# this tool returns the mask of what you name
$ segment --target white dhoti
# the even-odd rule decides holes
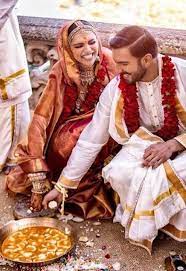
[[[103,169],[103,175],[105,182],[109,182],[114,190],[117,192],[120,198],[120,203],[117,207],[114,222],[120,222],[125,228],[125,237],[137,244],[142,246],[151,251],[152,242],[157,235],[159,230],[163,230],[177,240],[182,241],[186,241],[186,155],[186,151],[176,156],[175,160],[169,160],[155,169],[143,167],[142,163],[145,149],[150,145],[161,141],[161,139],[153,135],[144,128],[140,128],[131,137],[114,159]]]
[[[30,114],[28,104],[28,99],[31,95],[32,91],[29,76],[25,51],[23,41],[20,32],[17,17],[12,9],[14,6],[16,1],[8,1],[10,2],[0,8],[0,13],[5,15],[7,19],[1,24],[0,31],[0,171],[7,165],[12,165],[15,163],[14,150],[19,141],[20,141],[27,131],[28,126],[30,119]]]
[[[162,128],[164,124],[164,103],[162,103],[161,86],[163,78],[162,73],[163,64],[161,54],[158,58],[159,76],[150,82],[137,82],[139,111],[141,127],[132,135],[129,132],[124,118],[125,112],[125,99],[120,88],[120,77],[115,77],[106,87],[101,95],[92,120],[90,124],[83,130],[77,143],[73,150],[66,167],[64,168],[58,181],[63,186],[67,188],[77,187],[80,181],[92,164],[101,149],[106,143],[110,136],[123,148],[103,170],[103,175],[105,182],[109,182],[120,198],[120,203],[117,207],[114,220],[116,222],[120,222],[125,228],[125,236],[131,241],[136,244],[145,247],[150,253],[152,248],[152,242],[157,235],[159,230],[166,232],[175,239],[181,241],[186,241],[186,151],[184,151],[171,160],[170,159],[155,169],[143,167],[143,157],[145,149],[154,143],[163,142],[162,139],[152,134]],[[186,149],[186,69],[186,62],[176,58],[171,59],[175,65],[176,73],[176,104],[175,106],[178,117],[179,131],[175,139]]]
[[[28,126],[30,121],[30,117],[28,101],[27,99],[25,102],[19,103],[15,105],[9,106],[5,108],[0,108],[0,163],[0,171],[2,171],[3,167],[8,165],[9,166],[15,165],[16,159],[14,156],[14,150],[19,141],[23,138],[27,131]]]

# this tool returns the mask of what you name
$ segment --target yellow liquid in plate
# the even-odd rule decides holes
[[[57,229],[46,227],[36,226],[38,227],[29,227],[15,232],[8,236],[4,241],[2,245],[2,253],[4,257],[14,261],[23,262],[31,262],[35,263],[48,261],[54,259],[63,255],[71,248],[72,241],[70,236]]]

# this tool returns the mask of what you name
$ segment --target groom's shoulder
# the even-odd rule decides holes
[[[118,75],[116,75],[108,84],[107,86],[111,88],[119,87],[118,86],[120,80],[120,76]]]
[[[118,75],[114,77],[107,85],[104,89],[103,94],[102,92],[102,96],[106,98],[107,97],[108,99],[108,97],[112,99],[114,98],[114,96],[118,89],[119,79],[119,75]]]
[[[175,65],[186,69],[186,59],[181,58],[177,57],[171,57],[172,60],[174,64],[177,64]]]
[[[117,88],[118,90],[119,79],[119,75],[117,75],[106,85],[108,86],[106,86],[104,91],[109,92],[114,92]]]

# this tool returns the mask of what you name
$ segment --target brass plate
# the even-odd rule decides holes
[[[16,221],[11,221],[5,225],[0,229],[0,251],[1,255],[7,259],[20,264],[47,264],[51,263],[70,252],[74,246],[76,242],[76,237],[74,232],[71,226],[56,219],[50,218],[29,218],[23,219]],[[19,240],[19,235],[24,236],[28,232],[31,236],[28,240],[29,244],[27,242],[25,247],[23,242],[20,236]],[[34,250],[33,247],[37,248],[39,259],[36,252],[35,258],[32,256],[28,256],[32,254],[29,250],[29,248]],[[64,249],[62,247],[65,241],[65,239],[62,243],[63,236],[68,242]],[[20,247],[22,252],[21,254],[25,254],[25,260],[24,257],[20,258],[17,254],[19,255]],[[42,242],[42,236],[46,236],[48,232],[49,242],[45,238]],[[15,248],[11,243],[12,242],[14,243],[16,238],[18,237]],[[35,238],[37,234],[37,230],[40,234],[41,238]],[[55,251],[52,255],[48,252]],[[33,234],[33,239],[31,243],[30,239],[32,239],[32,234]],[[52,235],[55,239],[50,239]],[[15,250],[19,251],[15,254]],[[31,247],[32,243],[35,244]],[[5,249],[9,246],[8,250]],[[36,246],[37,243],[40,246]],[[56,241],[55,238],[55,233],[56,235]],[[12,249],[12,254],[10,253]],[[23,248],[21,247],[23,244]]]

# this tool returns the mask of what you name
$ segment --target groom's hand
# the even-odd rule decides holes
[[[156,168],[163,163],[169,159],[172,155],[175,152],[184,150],[184,146],[180,144],[177,140],[173,139],[171,139],[166,142],[153,144],[151,145],[145,150],[143,158],[144,159],[143,164],[143,166],[148,167],[153,166],[151,167]]]

